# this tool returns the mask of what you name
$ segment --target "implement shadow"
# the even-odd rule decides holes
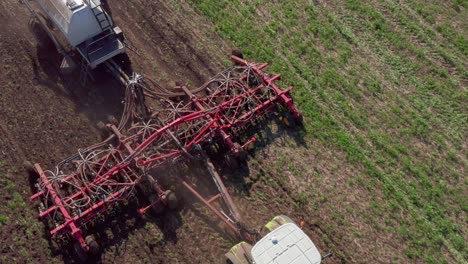
[[[138,194],[134,198],[124,204],[99,218],[95,223],[89,224],[87,230],[94,232],[95,239],[100,244],[100,254],[94,256],[90,254],[88,259],[85,261],[80,260],[74,251],[73,244],[73,239],[68,243],[60,245],[56,244],[52,239],[48,239],[54,255],[61,255],[64,263],[115,263],[121,257],[126,255],[130,236],[136,232],[148,234],[147,223],[152,223],[157,226],[162,235],[161,239],[157,240],[150,236],[143,240],[151,252],[156,253],[158,247],[164,246],[167,242],[177,243],[177,239],[176,230],[182,226],[182,220],[178,210],[174,211],[168,210],[158,214],[148,211],[145,215],[141,215],[136,209],[144,206],[138,201],[143,201],[146,199]],[[107,251],[111,250],[110,255]]]
[[[222,161],[219,163],[223,177],[227,186],[234,190],[241,195],[250,195],[251,186],[255,183],[254,182],[245,180],[252,177],[251,172],[248,164],[248,160],[258,158],[268,158],[260,156],[265,148],[273,144],[280,147],[284,147],[293,144],[298,147],[307,148],[308,144],[304,139],[305,129],[301,124],[297,124],[293,127],[285,125],[284,116],[280,113],[269,113],[264,121],[250,128],[248,133],[243,138],[247,138],[255,136],[256,140],[253,147],[249,149],[247,159],[238,162],[234,167]]]
[[[293,128],[286,127],[280,114],[270,113],[264,121],[248,128],[251,133],[244,133],[241,137],[237,137],[235,141],[241,143],[254,136],[256,136],[255,148],[248,151],[248,158],[253,158],[260,152],[270,144],[274,144],[284,146],[291,143],[283,139],[287,137],[292,139],[293,144],[303,147],[307,147],[307,143],[302,136],[304,132],[304,128],[300,125]],[[245,180],[251,176],[251,172],[247,160],[242,161],[237,158],[233,163],[232,159],[226,160],[229,154],[223,151],[210,153],[209,149],[206,149],[207,153],[214,165],[231,196],[246,195],[250,195],[251,189],[253,182]],[[182,186],[177,185],[177,193],[183,201],[183,207],[190,211],[197,217],[225,239],[236,242],[239,238],[228,229],[226,225],[211,212],[195,195]],[[185,181],[191,184],[194,189],[203,197],[208,200],[218,194],[218,188],[210,176],[202,161],[197,164],[192,163],[188,170],[181,170],[178,175],[182,174]],[[221,205],[222,210],[228,214],[229,210]]]
[[[57,52],[54,47],[43,47],[37,46],[35,56],[29,54],[30,63],[33,70],[33,84],[41,86],[54,92],[57,96],[66,98],[74,104],[75,110],[77,112],[85,114],[88,119],[95,124],[99,121],[106,119],[108,115],[120,116],[122,107],[122,101],[124,97],[125,87],[111,76],[106,70],[105,65],[100,65],[95,69],[91,71],[94,81],[88,79],[84,85],[81,84],[80,64],[71,74],[66,75],[61,73],[59,69],[62,58]],[[128,64],[128,59],[123,55],[118,55],[115,60],[121,62],[124,67],[130,71],[132,66]]]

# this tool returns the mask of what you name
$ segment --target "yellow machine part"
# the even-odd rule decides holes
[[[273,218],[273,219],[264,226],[269,232],[271,232],[280,226],[287,223],[294,223],[288,216],[282,215],[280,215]]]
[[[252,245],[248,244],[248,243],[243,241],[236,245],[231,248],[229,252],[225,255],[233,264],[251,264],[252,262],[252,254],[251,256]]]

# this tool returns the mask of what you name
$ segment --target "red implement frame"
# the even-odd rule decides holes
[[[62,162],[53,170],[44,171],[39,164],[35,164],[35,170],[39,174],[38,191],[30,199],[42,201],[39,214],[40,218],[51,217],[55,226],[49,234],[71,234],[80,244],[85,251],[90,250],[83,236],[84,224],[100,215],[120,201],[125,200],[136,190],[157,194],[157,199],[150,200],[150,204],[140,209],[140,213],[144,213],[157,203],[167,204],[167,192],[163,191],[158,182],[158,169],[168,167],[181,160],[189,160],[195,157],[202,160],[216,185],[218,194],[208,198],[203,197],[190,182],[177,175],[172,176],[204,204],[233,231],[242,236],[247,235],[238,227],[241,217],[226,188],[204,149],[215,144],[224,146],[228,149],[228,153],[236,158],[246,145],[254,142],[255,138],[240,143],[234,141],[238,133],[280,104],[287,108],[296,119],[300,120],[301,116],[294,106],[289,93],[292,87],[282,90],[275,83],[281,76],[270,77],[262,71],[268,64],[259,65],[231,56],[237,66],[229,68],[214,77],[199,89],[191,91],[185,86],[178,87],[183,93],[169,95],[184,95],[190,99],[183,102],[175,102],[165,98],[162,94],[143,87],[147,99],[156,98],[152,103],[159,104],[159,112],[152,114],[145,114],[141,111],[132,115],[127,113],[137,108],[136,104],[128,98],[121,124],[109,124],[105,127],[113,133],[106,141],[80,151],[75,155]],[[136,76],[128,85],[127,94],[137,94],[135,87],[141,84],[141,76]],[[133,124],[127,124],[130,118]],[[197,96],[201,91],[204,96]]]

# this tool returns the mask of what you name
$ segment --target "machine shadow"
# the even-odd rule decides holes
[[[271,144],[275,144],[278,146],[283,147],[289,144],[294,144],[299,147],[307,148],[308,145],[303,136],[305,132],[305,128],[299,124],[293,127],[289,127],[284,124],[281,113],[271,113],[266,116],[266,121],[261,123],[255,127],[251,128],[256,139],[254,147],[249,149],[247,159],[238,162],[234,167],[224,164],[221,167],[221,173],[225,179],[226,186],[230,187],[241,195],[250,195],[250,191],[251,187],[254,182],[245,180],[252,177],[248,164],[248,160],[254,158]]]
[[[48,238],[49,244],[53,254],[57,256],[61,255],[64,263],[98,263],[109,262],[114,263],[120,257],[125,255],[130,235],[136,232],[147,232],[147,223],[154,223],[162,234],[161,239],[155,241],[154,237],[149,237],[145,242],[151,251],[169,242],[173,243],[177,243],[177,229],[182,226],[182,220],[179,210],[168,210],[158,214],[152,212],[142,215],[135,209],[141,207],[139,197],[129,201],[126,205],[121,206],[113,211],[102,216],[96,223],[90,224],[89,229],[93,231],[96,238],[100,245],[101,253],[97,255],[90,255],[86,261],[81,260],[77,257],[73,247],[73,243],[57,244],[52,238]],[[101,254],[103,252],[112,248],[112,254]],[[45,228],[45,233],[48,234],[49,229]]]
[[[79,60],[78,56],[72,56],[77,63],[77,68],[72,73],[65,75],[60,72],[60,65],[62,61],[62,56],[58,53],[53,45],[42,46],[38,45],[35,50],[35,54],[28,54],[33,72],[33,84],[41,86],[53,91],[56,95],[69,99],[73,104],[76,112],[83,113],[94,124],[100,121],[106,120],[108,115],[119,116],[122,111],[122,102],[125,93],[125,89],[124,85],[113,78],[104,65],[100,65],[91,71],[92,80],[89,76],[85,84],[82,84]],[[126,72],[132,72],[132,66],[126,54],[122,54],[113,58],[122,68]]]

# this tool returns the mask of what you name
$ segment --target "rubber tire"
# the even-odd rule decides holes
[[[174,192],[170,191],[169,190],[166,196],[167,202],[167,206],[170,210],[174,210],[177,209],[178,205],[178,200]]]
[[[75,254],[80,261],[84,263],[88,260],[88,256],[85,250],[82,248],[80,243],[78,242],[76,242],[73,246],[73,247]]]
[[[107,117],[108,122],[113,125],[116,126],[120,125],[119,124],[119,121],[114,117],[116,116],[110,115]]]
[[[240,165],[239,162],[236,158],[229,154],[225,155],[225,163],[229,168],[234,169],[238,169]]]
[[[299,113],[299,116],[298,117],[294,117],[294,118],[296,125],[296,126],[300,126],[301,128],[304,124],[303,123],[303,115]]]
[[[89,252],[94,255],[95,255],[99,254],[100,248],[100,247],[96,240],[94,235],[90,235],[85,237],[85,241],[89,248]]]
[[[283,123],[288,127],[290,128],[294,128],[296,126],[296,122],[295,119],[291,113],[287,112],[286,112],[282,118]]]
[[[238,152],[238,157],[239,161],[241,161],[242,162],[247,160],[248,156],[248,152],[244,150],[242,150]]]
[[[103,123],[105,122],[100,121],[96,124],[98,128],[98,129],[104,132],[107,132],[107,128],[105,124]]]
[[[34,21],[30,26],[35,39],[37,44],[37,47],[42,50],[48,50],[54,48],[55,50],[55,46],[53,40],[51,40],[49,35],[42,26],[39,21]]]
[[[23,161],[23,166],[27,172],[36,172],[34,165],[30,162],[30,161],[27,160]]]
[[[238,150],[237,155],[237,159],[242,162],[246,160],[248,156],[248,154],[243,148],[242,150],[240,144],[236,142],[237,143],[234,143],[236,149]]]
[[[243,53],[239,48],[234,48],[231,53],[233,55],[241,59],[243,59],[244,58]]]

